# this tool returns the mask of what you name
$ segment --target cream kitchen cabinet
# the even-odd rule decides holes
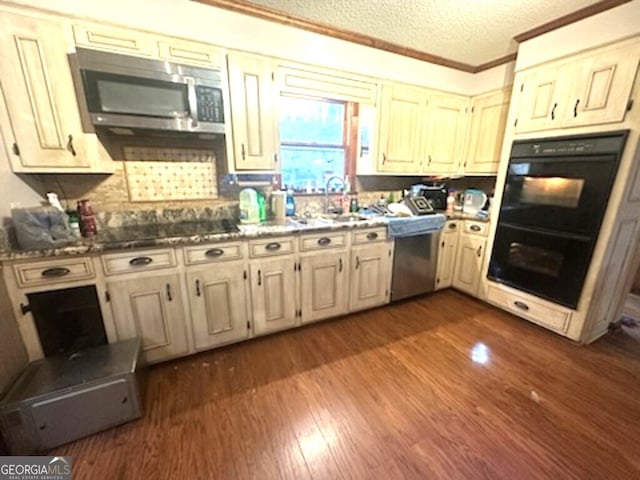
[[[150,364],[190,353],[187,337],[184,306],[182,296],[180,277],[176,271],[144,274],[129,275],[120,279],[116,276],[106,283],[109,301],[119,340],[136,337],[141,337],[143,358]]]
[[[0,128],[13,171],[17,173],[90,173],[111,172],[108,167],[98,163],[98,147],[95,135],[85,135],[83,131],[68,60],[63,26],[56,21],[32,18],[3,12],[0,18]]]
[[[456,257],[458,244],[462,221],[454,220],[446,222],[441,234],[438,257],[436,281],[435,290],[451,287],[453,283],[454,271],[456,264]]]
[[[392,242],[384,241],[371,241],[373,242],[352,246],[351,253],[350,284],[349,311],[357,311],[385,304],[389,302],[392,260]]]
[[[271,60],[263,57],[253,56],[234,52],[228,54],[228,68],[233,138],[233,161],[229,168],[240,171],[272,171],[276,169],[279,142],[277,125],[278,117],[276,106],[276,92],[274,84],[274,69]]]
[[[459,238],[452,286],[473,296],[478,296],[481,279],[483,261],[485,252],[487,237],[488,225],[487,223],[464,220],[464,229]]]
[[[511,93],[511,89],[505,89],[479,96],[473,98],[471,104],[471,118],[469,134],[463,167],[466,174],[488,174],[493,175],[497,174],[505,131]]]
[[[427,128],[423,136],[427,141],[423,148],[421,171],[430,174],[446,175],[457,171],[464,151],[467,132],[469,99],[468,97],[445,94],[435,94],[430,97],[429,102]]]
[[[640,59],[640,43],[637,39],[590,53],[569,61],[544,65],[523,73],[520,83],[520,105],[515,129],[516,133],[523,133],[549,129],[574,127],[619,122],[623,121],[629,106],[628,102]]]
[[[293,327],[298,324],[297,289],[297,272],[298,266],[295,254],[295,237],[279,237],[253,240],[248,243],[250,262],[250,273],[252,308],[253,324],[253,331],[256,335],[260,335]]]
[[[222,265],[215,264],[189,269],[186,275],[187,280],[195,349],[202,350],[225,344],[231,343],[248,338],[250,330],[250,303],[245,289],[248,278],[245,262],[230,262]]]
[[[384,84],[382,88],[379,122],[379,130],[377,171],[385,173],[399,173],[404,174],[421,172],[422,152],[422,138],[421,133],[423,126],[427,124],[428,91],[411,86]]]
[[[349,267],[349,259],[346,249],[338,249],[334,250],[326,250],[302,255],[299,262],[301,291],[301,323],[306,323],[337,316],[346,313],[348,309]]]

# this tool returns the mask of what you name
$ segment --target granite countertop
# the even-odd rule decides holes
[[[309,219],[307,223],[302,223],[288,219],[281,222],[272,221],[257,225],[239,225],[237,230],[221,233],[206,222],[179,222],[171,224],[149,224],[102,230],[95,237],[79,239],[76,243],[64,247],[32,250],[14,250],[0,251],[0,261],[7,261],[91,254],[117,250],[189,245],[273,236],[322,231],[383,226],[388,225],[385,217],[372,217],[367,219],[337,222]]]
[[[0,262],[6,261],[93,254],[117,250],[191,245],[263,237],[346,229],[386,226],[388,222],[386,217],[374,216],[368,218],[336,222],[316,218],[293,220],[288,218],[283,221],[271,221],[255,225],[240,225],[221,234],[219,225],[207,221],[195,222],[153,223],[101,230],[95,237],[79,239],[76,243],[64,247],[33,250],[12,250],[0,251]],[[490,220],[459,212],[446,213],[447,220],[466,219],[486,222]]]

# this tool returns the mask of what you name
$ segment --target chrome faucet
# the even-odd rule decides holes
[[[331,176],[327,181],[325,187],[325,213],[330,214],[337,213],[342,213],[342,209],[338,212],[338,208],[329,200],[329,187],[330,183],[334,180],[338,180],[342,186],[342,190],[344,191],[345,185],[344,181],[341,177],[337,176]]]

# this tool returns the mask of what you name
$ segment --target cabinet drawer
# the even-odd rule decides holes
[[[136,32],[123,30],[113,29],[107,27],[80,25],[73,25],[73,31],[74,39],[76,44],[82,46],[146,56],[155,56],[155,46],[152,38]]]
[[[383,241],[387,239],[388,233],[386,227],[377,227],[368,229],[354,230],[352,233],[352,244],[362,244],[369,243],[377,241]]]
[[[317,234],[301,236],[299,245],[301,251],[308,251],[324,249],[345,247],[347,243],[347,232],[326,232],[323,234]]]
[[[540,299],[534,299],[529,295],[513,293],[505,289],[505,287],[500,287],[490,284],[487,290],[487,299],[491,302],[518,316],[522,317],[532,322],[554,331],[561,333],[566,333],[568,329],[571,316],[571,311],[560,306],[552,305]]]
[[[160,40],[158,43],[158,51],[160,58],[180,63],[192,63],[205,65],[222,67],[225,62],[225,54],[209,45],[165,40]]]
[[[129,273],[151,270],[161,268],[176,267],[176,257],[173,249],[162,249],[160,250],[138,251],[132,252],[103,255],[101,259],[104,271],[106,275]]]
[[[489,222],[482,222],[466,220],[464,222],[464,233],[474,234],[478,235],[487,236],[489,228]]]
[[[243,244],[240,242],[226,243],[203,245],[183,248],[184,254],[185,264],[190,265],[195,264],[227,261],[243,259],[245,255],[244,254]]]
[[[62,260],[51,260],[19,264],[15,264],[13,267],[17,283],[21,287],[25,287],[75,281],[85,279],[90,279],[95,277],[93,266],[90,258],[86,257],[78,258],[66,258]]]
[[[272,238],[249,241],[249,253],[251,258],[289,254],[294,252],[294,242],[293,238],[287,237],[284,238],[280,237]]]

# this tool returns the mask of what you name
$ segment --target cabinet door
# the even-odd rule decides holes
[[[143,354],[146,361],[153,363],[188,353],[188,345],[185,327],[184,309],[181,294],[179,274],[171,274],[112,281],[107,283],[111,307],[119,339],[141,337]]]
[[[564,122],[565,126],[580,126],[623,121],[626,113],[633,83],[637,72],[640,53],[640,45],[636,44],[627,47],[601,53],[585,59],[573,74],[577,76],[577,81],[573,90],[573,95],[568,98],[568,108],[565,114]]]
[[[212,265],[206,270],[202,269],[194,270],[187,273],[187,278],[190,301],[195,348],[199,350],[211,348],[215,346],[234,342],[247,338],[249,331],[249,307],[245,291],[246,273],[243,263],[228,263],[223,266],[219,265]]]
[[[561,81],[558,75],[560,71],[558,67],[543,67],[530,72],[525,75],[521,86],[520,101],[517,122],[515,129],[516,133],[536,131],[561,127],[561,113],[566,107],[569,101],[566,97],[567,94],[560,91],[562,87]]]
[[[236,170],[274,170],[277,140],[277,113],[275,107],[275,91],[273,87],[272,66],[270,60],[234,53],[228,55],[228,64],[235,164]]]
[[[301,296],[302,322],[306,323],[341,315],[347,311],[348,289],[348,260],[346,252],[322,252],[301,257]]]
[[[493,94],[473,99],[471,110],[471,122],[467,152],[465,156],[464,173],[481,173],[496,174],[498,170],[509,107],[510,90],[504,90]]]
[[[448,221],[441,237],[437,269],[436,290],[452,286],[455,267],[459,233],[457,223]],[[450,226],[456,227],[451,231]]]
[[[65,37],[62,27],[54,22],[3,13],[0,17],[0,104],[4,104],[6,111],[0,117],[4,121],[0,124],[5,138],[15,137],[15,144],[10,147],[13,171],[20,172],[88,171],[91,164],[88,152],[86,137],[83,133],[66,52]]]
[[[470,295],[477,296],[484,254],[486,239],[478,236],[462,234],[460,237],[453,281],[453,286],[458,289],[470,294]]]
[[[293,256],[287,256],[255,261],[250,264],[251,282],[251,288],[253,308],[254,334],[258,335],[292,327],[296,324],[296,299],[295,291],[296,285],[295,264]]]
[[[422,164],[422,170],[427,173],[434,174],[444,174],[456,172],[464,152],[467,129],[467,112],[469,101],[467,97],[463,97],[448,95],[433,95],[430,100],[428,129],[425,136],[426,142],[424,149],[427,155]]]
[[[391,274],[391,245],[386,242],[353,247],[351,253],[351,269],[349,311],[356,311],[388,303]]]
[[[419,89],[396,85],[383,85],[382,90],[382,95],[380,111],[378,165],[378,172],[409,173],[416,173],[420,172],[421,130],[421,123],[425,121],[427,100],[427,93]]]

